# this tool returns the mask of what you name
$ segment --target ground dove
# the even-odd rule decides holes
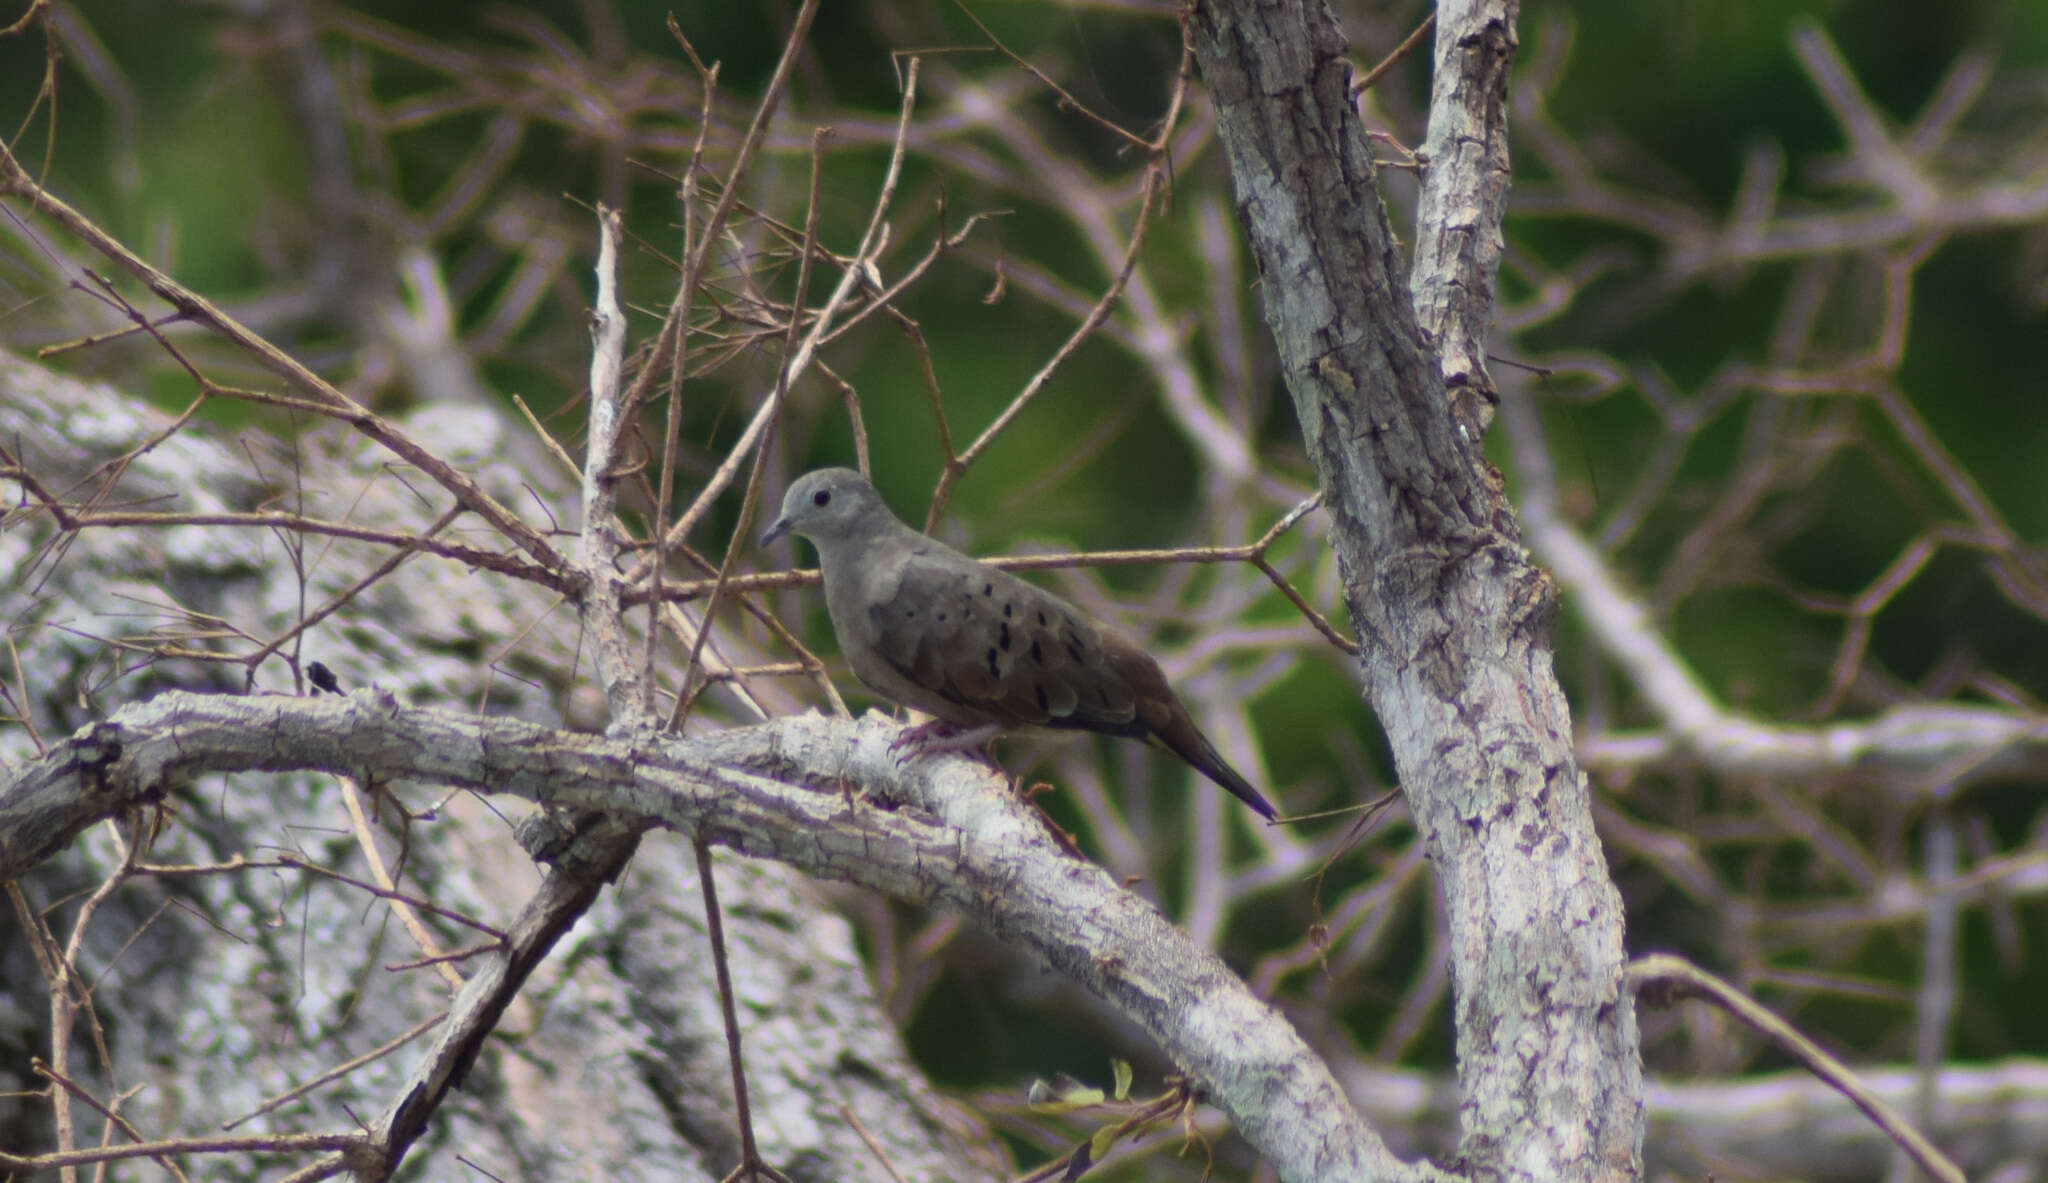
[[[1091,620],[1075,606],[1011,574],[986,565],[912,529],[894,516],[867,478],[850,469],[831,468],[810,472],[791,485],[763,544],[790,532],[808,539],[817,547],[828,611],[843,652],[857,676],[880,696],[935,716],[938,723],[917,730],[907,741],[918,745],[950,733],[950,746],[976,743],[997,731],[1028,727],[1078,729],[1146,740],[1168,749],[1270,820],[1275,809],[1227,763],[1195,725],[1154,660],[1127,639]]]

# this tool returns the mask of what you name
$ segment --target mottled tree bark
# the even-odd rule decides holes
[[[1479,1178],[1576,1179],[1631,1177],[1641,1172],[1642,1084],[1633,1001],[1623,988],[1623,915],[1594,831],[1565,699],[1554,674],[1550,640],[1556,605],[1551,582],[1529,562],[1496,475],[1481,458],[1474,419],[1455,415],[1433,345],[1417,323],[1375,180],[1369,145],[1348,93],[1350,73],[1337,25],[1319,3],[1213,0],[1196,6],[1190,21],[1197,60],[1213,97],[1280,362],[1322,487],[1345,580],[1345,599],[1365,651],[1358,666],[1367,696],[1387,730],[1403,788],[1441,879],[1452,928],[1463,1165]]]
[[[378,900],[296,868],[234,869],[233,861],[286,854],[369,879],[333,776],[186,773],[148,793],[171,811],[143,862],[219,868],[214,872],[134,876],[101,905],[81,956],[114,1066],[110,1083],[84,1042],[75,1070],[95,1087],[145,1087],[122,1111],[155,1137],[208,1133],[239,1117],[232,1134],[354,1128],[387,1112],[402,1125],[438,1083],[400,1093],[446,1024],[268,1114],[250,1117],[266,1100],[403,1034],[450,1006],[451,990],[427,969],[387,970],[418,955]],[[737,1154],[728,1063],[690,844],[659,833],[548,949],[444,1103],[417,1130],[403,1169],[419,1177],[460,1177],[459,1154],[503,1177],[718,1179]],[[778,1014],[745,1029],[755,1129],[764,1153],[798,1181],[885,1180],[891,1176],[845,1115],[851,1112],[908,1178],[1000,1179],[1008,1174],[985,1130],[936,1096],[876,998],[849,925],[799,872],[775,862],[720,856],[716,863],[734,974],[742,997],[775,999]],[[0,533],[0,611],[33,678],[29,707],[46,742],[87,723],[86,693],[145,711],[173,702],[163,690],[201,690],[215,707],[300,709],[344,700],[293,698],[272,665],[252,697],[241,697],[241,668],[165,659],[105,685],[105,650],[77,632],[125,634],[167,597],[251,629],[274,628],[300,610],[302,594],[283,548],[250,530],[83,531],[55,565],[30,567],[48,527],[40,520]],[[436,704],[527,728],[557,715],[551,695],[579,667],[576,628],[534,585],[415,557],[307,637],[304,656],[335,667],[348,691],[374,685],[405,706]],[[378,476],[382,455],[339,432],[311,432],[288,458],[251,439],[261,465],[201,429],[186,428],[134,460],[121,480],[123,496],[198,512],[249,510],[273,497],[251,471],[289,472],[309,505],[342,506],[365,529],[421,530],[434,508]],[[369,825],[406,893],[505,926],[543,876],[496,813],[434,784],[401,779]],[[21,727],[0,729],[0,868],[38,909],[92,887],[122,863],[103,818],[150,817],[72,773],[39,779]],[[0,430],[39,475],[77,477],[162,430],[165,420],[140,402],[0,353]],[[495,411],[436,408],[407,427],[501,495],[546,477],[504,462],[510,430]],[[0,1042],[48,1056],[47,990],[9,905],[0,902]],[[0,1147],[27,1152],[47,1136],[48,1116],[24,1056],[0,1061]],[[346,542],[306,549],[304,600],[315,603],[387,558],[385,547]],[[278,1160],[228,1155],[186,1160],[194,1179],[278,1178]],[[425,918],[450,950],[479,944],[479,933]],[[516,679],[477,654],[520,639]],[[335,770],[367,772],[369,752],[354,749]],[[436,812],[401,827],[393,804]],[[61,940],[76,904],[52,915]]]

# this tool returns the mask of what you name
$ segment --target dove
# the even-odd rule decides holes
[[[1271,821],[1277,817],[1274,807],[1222,757],[1194,723],[1153,658],[1058,596],[928,537],[899,520],[866,477],[849,468],[810,471],[792,484],[761,543],[795,533],[817,548],[828,613],[845,657],[859,679],[882,697],[933,716],[936,722],[906,732],[897,745],[970,747],[999,732],[1027,728],[1074,729],[1145,740],[1167,749]]]

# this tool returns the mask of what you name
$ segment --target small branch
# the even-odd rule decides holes
[[[1498,397],[1486,365],[1486,342],[1494,310],[1497,275],[1503,250],[1502,222],[1510,170],[1507,128],[1509,72],[1517,54],[1516,0],[1448,0],[1438,5],[1431,94],[1409,290],[1419,323],[1436,348],[1436,359],[1459,429],[1475,437],[1490,420]]]
[[[1655,955],[1633,961],[1626,972],[1629,986],[1653,1001],[1667,1002],[1688,996],[1710,1002],[1772,1041],[1845,1096],[1912,1157],[1921,1168],[1943,1183],[1965,1183],[1965,1175],[1915,1128],[1870,1089],[1851,1070],[1783,1020],[1734,987],[1677,956]]]
[[[346,423],[420,469],[546,569],[559,572],[566,568],[566,559],[536,531],[486,493],[480,486],[384,419],[372,413],[287,354],[142,259],[87,218],[47,193],[21,166],[4,144],[0,144],[0,193],[28,198],[32,205],[64,226],[70,233],[135,277],[188,318],[204,325],[247,352],[314,400],[308,408]]]
[[[613,728],[631,728],[647,724],[652,718],[639,671],[629,653],[620,601],[617,559],[620,548],[616,518],[617,477],[609,470],[627,423],[623,382],[626,318],[618,297],[617,272],[621,221],[616,210],[600,208],[600,243],[590,376],[590,412],[582,491],[583,514],[578,559],[587,589],[580,607],[584,624],[593,636],[600,683],[606,695]]]
[[[429,1017],[388,1042],[360,1056],[336,1065],[312,1078],[266,1101],[245,1115],[222,1123],[223,1130],[230,1130],[256,1117],[285,1105],[331,1081],[341,1078],[361,1067],[387,1056],[439,1025],[448,1016],[444,1012]]]
[[[757,514],[772,434],[788,396],[791,376],[789,362],[793,357],[804,306],[808,297],[820,215],[820,196],[824,159],[824,145],[830,130],[822,127],[814,130],[811,147],[811,170],[806,220],[798,257],[798,272],[781,350],[785,364],[779,367],[767,404],[766,425],[759,444],[752,449],[752,463],[737,525],[725,548],[680,680],[677,707],[669,724],[679,731],[697,692],[696,676],[705,646],[715,626],[718,607],[740,551],[749,546]],[[657,560],[652,576],[657,592],[665,565]],[[657,559],[669,540],[664,532],[657,541]],[[911,76],[914,84],[916,63],[913,59]]]
[[[1655,623],[1652,612],[1580,533],[1566,523],[1546,483],[1526,481],[1523,526],[1531,549],[1571,593],[1577,615],[1609,660],[1616,662],[1662,724],[1657,734],[1598,737],[1582,745],[1589,766],[1626,767],[1690,756],[1726,775],[1807,778],[1829,771],[1877,766],[1900,783],[1955,784],[2043,765],[2048,759],[2048,719],[1997,707],[1947,704],[1902,704],[1868,720],[1809,727],[1766,723],[1725,708]]]
[[[1435,26],[1436,14],[1432,12],[1393,50],[1361,77],[1354,80],[1350,88],[1353,99],[1374,87],[1381,78],[1396,65],[1414,51]]]
[[[216,1153],[255,1153],[278,1154],[322,1150],[349,1150],[360,1144],[361,1136],[354,1133],[294,1135],[286,1134],[178,1139],[61,1152],[36,1156],[18,1156],[0,1149],[0,1169],[30,1175],[44,1171],[133,1159]]]
[[[370,883],[313,863],[295,853],[283,853],[270,860],[248,860],[206,869],[209,873],[272,866],[296,869],[333,880],[406,908],[428,913],[482,933],[500,942],[506,939],[506,933],[484,922],[399,891],[387,882],[382,885]],[[137,868],[138,873],[153,874],[172,869],[142,865]],[[377,869],[380,879],[389,879],[380,864]]]
[[[722,918],[718,904],[710,847],[701,835],[693,839],[693,850],[705,912],[707,939],[713,954],[714,971],[733,1087],[737,1126],[740,1134],[742,1161],[732,1175],[764,1173],[778,1179],[783,1177],[762,1161],[755,1139],[742,1056],[742,1042],[727,955]]]

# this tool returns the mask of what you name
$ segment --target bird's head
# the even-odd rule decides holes
[[[779,515],[760,540],[764,546],[787,533],[810,539],[821,551],[835,544],[865,538],[896,520],[871,483],[857,471],[844,468],[826,468],[804,474],[787,489]]]

